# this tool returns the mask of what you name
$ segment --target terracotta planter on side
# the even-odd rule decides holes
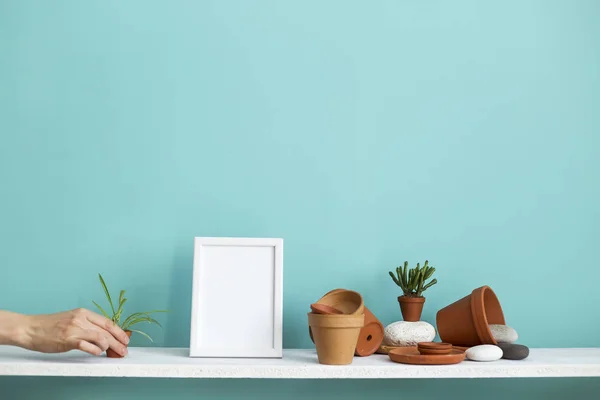
[[[453,303],[438,311],[436,318],[436,322],[439,335],[442,341],[450,343],[454,345],[470,347],[485,344],[497,344],[489,328],[488,324],[496,324],[505,325],[504,315],[498,299],[490,287],[484,286],[474,290],[471,294]]]
[[[109,358],[123,358],[123,356],[122,356],[111,349],[110,348],[106,350],[106,356]],[[132,331],[126,330],[125,329],[125,333],[126,333],[128,337],[131,337]]]
[[[312,332],[316,347],[319,363],[330,365],[344,365],[351,364],[359,337],[360,331],[364,324],[364,315],[328,315],[308,313],[309,326]]]
[[[412,297],[404,295],[397,298],[400,305],[401,312],[403,317],[404,321],[413,322],[421,321],[420,320],[425,300],[425,297]]]

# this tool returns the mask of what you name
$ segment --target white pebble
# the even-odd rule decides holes
[[[422,321],[415,322],[399,321],[390,324],[385,328],[384,337],[384,344],[390,346],[416,346],[417,343],[422,342],[430,342],[435,338],[436,332],[434,327],[429,323]]]
[[[518,337],[516,330],[506,325],[494,324],[490,324],[489,327],[494,338],[498,343],[513,343],[517,341]]]
[[[502,349],[497,346],[493,345],[480,345],[469,348],[466,352],[466,356],[469,360],[485,362],[498,360],[502,357],[503,353]]]

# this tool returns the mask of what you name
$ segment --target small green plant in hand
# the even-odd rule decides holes
[[[427,283],[426,282],[432,276],[435,271],[435,268],[428,265],[427,259],[421,268],[418,262],[416,268],[408,268],[408,261],[405,261],[403,266],[396,267],[396,275],[391,270],[389,274],[395,283],[402,289],[404,296],[411,297],[423,297],[422,293],[430,287],[437,283],[437,279],[434,279]]]
[[[98,274],[100,282],[109,304],[111,313],[106,312],[99,304],[94,301],[92,302],[105,317],[111,320],[122,329],[125,331],[129,331],[138,333],[153,341],[151,337],[143,331],[133,329],[130,327],[144,322],[152,324],[153,323],[162,327],[162,325],[156,320],[151,317],[151,314],[167,312],[167,310],[156,310],[144,312],[136,312],[124,318],[123,317],[124,306],[127,300],[125,297],[125,290],[121,290],[116,309],[112,299],[110,293],[104,280],[101,274]]]

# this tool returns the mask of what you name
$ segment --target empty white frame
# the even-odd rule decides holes
[[[247,238],[217,238],[195,237],[194,249],[193,284],[190,350],[190,357],[229,357],[282,358],[283,239]]]

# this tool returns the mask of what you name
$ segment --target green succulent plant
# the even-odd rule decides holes
[[[117,307],[115,307],[106,284],[101,274],[98,274],[99,279],[109,304],[111,313],[107,313],[99,304],[94,301],[92,302],[104,316],[112,321],[122,329],[125,330],[138,333],[146,337],[152,342],[152,338],[146,333],[139,330],[131,329],[132,326],[145,322],[152,324],[152,323],[162,327],[161,324],[150,316],[151,314],[169,312],[166,310],[156,310],[144,312],[138,312],[131,314],[125,318],[122,318],[122,316],[127,298],[125,298],[125,290],[121,290],[119,296]]]
[[[437,279],[434,279],[427,283],[425,282],[432,276],[435,271],[434,267],[428,265],[428,261],[426,260],[422,268],[418,262],[416,268],[408,268],[408,261],[405,261],[403,266],[396,267],[396,276],[391,270],[389,273],[394,282],[402,289],[404,296],[415,297],[423,297],[422,293],[430,287],[437,283]]]

